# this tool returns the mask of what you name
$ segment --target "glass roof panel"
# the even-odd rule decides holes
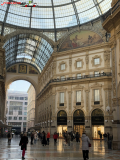
[[[56,7],[54,8],[55,12],[55,16],[56,18],[59,17],[63,17],[71,15],[74,15],[75,14],[72,4],[70,5],[68,5],[60,7]]]
[[[41,6],[52,6],[51,1],[52,0],[33,0],[33,3],[36,3]]]
[[[56,28],[61,28],[73,26],[77,25],[77,23],[76,16],[74,15],[72,16],[61,18],[57,18],[55,19],[56,23]]]
[[[36,7],[25,7],[19,4],[5,4],[5,2],[10,2],[6,0],[0,0],[0,3],[4,5],[0,5],[0,21],[6,23],[21,27],[25,27],[39,29],[52,29],[52,32],[57,28],[71,27],[75,25],[79,25],[79,21],[76,20],[77,16],[77,12],[79,15],[79,19],[81,20],[81,24],[88,21],[92,20],[98,17],[106,12],[111,8],[111,4],[112,0],[42,0],[44,1],[37,0],[33,0],[32,6],[34,3],[38,3]],[[21,0],[20,3],[24,2],[29,3],[29,0]],[[56,23],[54,26],[54,18]],[[20,0],[16,0],[17,3]],[[53,13],[54,10],[54,15]]]
[[[59,5],[69,3],[72,1],[70,0],[54,0],[54,5]]]
[[[32,11],[32,17],[39,18],[53,18],[53,15],[52,8],[34,8],[33,6]]]
[[[108,8],[111,8],[111,4],[112,0],[107,0],[102,2],[99,4],[99,5],[101,9],[103,14],[106,12],[107,12]]]
[[[40,37],[35,35],[29,34],[21,34],[16,36],[15,36],[10,39],[6,42],[4,46],[5,50],[6,67],[10,66],[9,65],[17,62],[20,61],[20,62],[29,61],[29,63],[31,63],[39,69],[39,71],[43,70],[44,67],[50,57],[53,52],[53,48],[51,46],[47,41]],[[34,62],[33,64],[33,60],[34,58]]]
[[[38,19],[32,18],[31,21],[31,28],[35,28],[46,29],[50,29],[54,28],[54,26],[53,19]]]
[[[85,12],[83,12],[79,14],[80,22],[81,24],[91,20],[98,17],[99,15],[97,10],[96,7],[93,8],[87,11],[87,13]]]
[[[14,14],[8,13],[7,19],[6,22],[10,24],[12,24],[18,26],[29,27],[30,22],[30,18],[19,16]]]
[[[30,17],[30,7],[25,7],[27,8],[23,7],[19,6],[21,5],[10,5],[9,12],[10,13],[11,13],[23,16]]]

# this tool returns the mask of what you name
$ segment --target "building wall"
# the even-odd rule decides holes
[[[31,85],[30,86],[27,93],[28,93],[28,100],[27,115],[27,130],[31,128],[31,127],[35,127],[34,126],[35,121],[34,123],[35,120],[35,100],[36,96],[34,87]]]
[[[27,109],[28,103],[27,105],[28,101],[28,95],[27,93],[17,92],[11,91],[13,92],[8,91],[7,94],[7,109],[8,107],[7,112],[8,110],[6,117],[7,115],[7,125],[9,125],[13,127],[20,127],[21,129],[21,131],[25,131],[26,130],[27,116]],[[12,102],[15,103],[21,103],[20,105],[18,104],[19,107],[22,107],[22,110],[18,110],[16,107],[17,105],[12,104]],[[10,113],[10,106],[14,106],[15,108],[13,109],[13,113],[11,116]],[[21,114],[20,116],[18,111],[22,111],[22,116]],[[20,97],[23,97],[23,100],[20,100]],[[14,117],[17,117],[17,120],[14,120]],[[19,117],[22,117],[22,120],[19,120]],[[19,97],[18,100],[14,97]],[[13,117],[12,118],[10,121],[9,117]],[[11,100],[10,97],[13,97]],[[26,101],[26,105],[25,103]]]
[[[51,59],[48,63],[46,67],[43,71],[43,74],[39,75],[39,83],[40,93],[37,97],[36,113],[37,125],[41,126],[41,130],[46,130],[44,131],[50,130],[53,134],[57,129],[57,113],[61,110],[66,111],[67,115],[67,130],[72,132],[73,128],[73,115],[76,110],[80,109],[84,112],[85,118],[85,125],[87,131],[88,129],[88,133],[92,138],[91,131],[91,114],[93,110],[97,109],[101,109],[104,114],[104,120],[110,120],[104,123],[105,131],[111,131],[111,124],[112,116],[109,116],[106,111],[106,107],[108,106],[112,107],[111,101],[112,97],[111,92],[112,88],[111,86],[112,80],[112,76],[102,75],[105,73],[111,72],[111,53],[109,45],[105,44],[100,44],[102,45],[98,45],[82,49],[76,49],[63,52],[57,52],[53,54]],[[94,106],[94,90],[99,88],[100,94],[100,104]],[[76,105],[76,91],[80,89],[82,93],[81,98],[81,105]],[[64,92],[64,106],[59,106],[60,92]],[[63,75],[65,78],[72,77],[76,78],[76,80],[67,80],[59,81]],[[100,58],[100,65],[94,65],[94,58]],[[76,66],[77,61],[82,61],[82,65],[79,69]],[[95,77],[94,74],[97,70],[102,76]],[[76,76],[80,73],[84,77],[81,79],[77,79]],[[64,71],[60,69],[61,64],[65,64],[65,69]],[[58,78],[59,82],[49,81]],[[92,78],[85,77],[85,75],[91,75]]]

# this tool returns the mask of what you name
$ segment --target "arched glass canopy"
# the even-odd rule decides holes
[[[112,0],[33,0],[30,2],[34,3],[32,4],[37,3],[37,7],[22,7],[22,5],[18,4],[8,4],[0,5],[0,21],[3,22],[3,26],[4,28],[4,24],[9,24],[23,27],[41,29],[53,29],[68,28],[70,27],[79,25],[92,20],[98,17],[100,17],[111,8],[111,4]],[[29,0],[18,0],[14,1],[11,1],[14,2],[24,2],[29,3]],[[0,3],[7,2],[11,2],[10,0],[9,1],[5,0],[0,0]]]
[[[36,67],[39,71],[40,72],[41,72],[46,64],[50,57],[53,52],[53,49],[49,43],[44,39],[36,35],[28,34],[20,34],[18,35],[17,35],[8,40],[4,45],[5,50],[6,68],[7,68],[14,64],[19,62],[23,62],[31,64]]]

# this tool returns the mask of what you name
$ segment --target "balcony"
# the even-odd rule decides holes
[[[108,76],[106,77],[111,77],[112,75],[112,73],[111,72],[107,72],[105,73],[104,71],[103,73],[95,74],[85,75],[81,76],[71,77],[64,78],[64,80],[62,79],[61,81],[61,78],[53,79],[50,80],[42,90],[37,96],[38,98],[40,96],[49,85],[50,84],[56,82],[56,83],[59,82],[72,81],[84,79],[89,79],[103,77]]]

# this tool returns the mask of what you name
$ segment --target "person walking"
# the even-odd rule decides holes
[[[82,141],[82,146],[83,156],[84,160],[88,160],[89,155],[88,157],[89,149],[90,139],[89,138],[85,133],[85,131],[82,135],[82,139],[81,137]]]
[[[56,132],[55,132],[53,136],[54,141],[54,145],[56,145],[56,143],[58,136]]]
[[[76,141],[78,144],[80,136],[78,132],[76,134]]]
[[[7,136],[8,138],[8,145],[12,144],[11,143],[12,136],[10,131],[9,131]]]
[[[109,134],[108,147],[108,149],[112,149],[112,144],[113,136]]]
[[[68,133],[67,136],[67,140],[68,146],[70,146],[70,142],[71,136],[70,138],[70,133]]]
[[[22,159],[26,159],[24,158],[25,154],[25,150],[27,150],[28,138],[26,133],[24,133],[20,141],[20,144],[22,152]]]
[[[42,145],[44,146],[45,144],[45,147],[47,143],[46,139],[46,135],[44,131],[41,133],[43,134],[42,139]]]
[[[34,132],[34,144],[36,144],[37,138],[37,134],[38,133]]]
[[[31,134],[31,145],[33,145],[33,141],[34,137],[33,131]]]
[[[107,142],[107,134],[106,133],[103,135],[104,137],[105,142]]]
[[[49,143],[50,133],[48,131],[47,136],[47,145],[49,145]]]
[[[100,132],[100,143],[102,140],[102,134]]]

